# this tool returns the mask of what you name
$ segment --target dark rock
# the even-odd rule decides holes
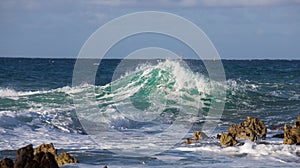
[[[300,128],[300,113],[298,116],[298,120],[294,122],[294,126],[292,127],[296,128]]]
[[[17,152],[15,164],[12,166],[15,168],[60,168],[58,167],[65,164],[74,163],[78,163],[78,160],[74,157],[70,156],[68,153],[64,152],[58,156],[57,154],[57,150],[55,149],[53,144],[52,143],[50,144],[43,144],[33,150],[33,148],[32,144],[29,145],[25,147],[19,149]],[[2,168],[2,162],[4,161],[1,161],[1,168]]]
[[[222,133],[220,137],[220,145],[223,146],[233,146],[237,144],[237,142],[234,137],[235,136],[233,136],[229,133]]]
[[[38,161],[40,162],[44,160],[45,163],[50,162],[52,163],[53,159],[52,158],[52,155],[58,166],[60,166],[66,164],[74,163],[78,163],[78,160],[74,157],[70,156],[68,153],[64,152],[59,155],[57,155],[57,151],[52,143],[48,144],[43,144],[36,148],[35,147],[34,154],[37,155],[36,160],[40,160]],[[42,153],[42,156],[41,156],[37,154]],[[52,165],[55,167],[56,165],[53,163]],[[40,158],[41,157],[43,158]]]
[[[58,168],[58,165],[55,159],[55,157],[52,153],[48,152],[43,152],[43,151],[38,153],[34,156],[34,160],[38,162],[39,167],[46,168]]]
[[[18,149],[16,156],[15,165],[14,163],[14,168],[34,168],[36,167],[36,163],[33,160],[34,155],[33,154],[33,145],[31,144],[29,145],[28,145],[22,148]]]
[[[56,156],[56,160],[59,166],[72,163],[79,163],[79,161],[74,157],[73,157],[69,154],[65,152],[61,153],[57,158]]]
[[[282,130],[283,126],[284,125],[276,124],[271,124],[269,127],[270,130]]]
[[[4,159],[0,161],[0,168],[13,168],[14,166],[13,160],[12,160],[8,158],[4,158]]]
[[[281,134],[276,134],[271,137],[273,138],[284,138],[284,133],[279,133]]]

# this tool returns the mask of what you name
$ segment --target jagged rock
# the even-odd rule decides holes
[[[52,153],[48,152],[44,152],[42,151],[38,153],[34,156],[34,161],[35,159],[38,163],[40,168],[59,168],[57,163],[55,159],[55,157]]]
[[[299,114],[297,119],[299,120],[295,121],[293,127],[292,127],[285,125],[284,126],[284,137],[283,144],[291,144],[289,145],[295,144],[299,144],[300,142],[300,114]]]
[[[33,145],[31,144],[28,145],[22,148],[18,149],[16,156],[15,165],[14,163],[14,168],[38,168],[38,164],[32,159],[34,158],[33,151]]]
[[[15,163],[13,166],[15,168],[60,168],[58,167],[65,164],[74,163],[78,163],[78,160],[74,157],[70,156],[68,153],[64,152],[58,156],[57,154],[57,150],[55,149],[53,144],[49,144],[43,144],[33,150],[33,145],[31,144],[22,148],[20,148],[17,152]],[[1,168],[2,168],[3,161],[1,161]]]
[[[223,146],[233,146],[237,144],[237,142],[234,137],[235,136],[233,136],[229,133],[222,133],[220,137],[220,145]]]
[[[61,153],[57,158],[56,156],[56,160],[59,166],[66,164],[74,163],[78,163],[79,161],[74,157],[73,157],[69,154],[65,152]]]
[[[283,144],[290,144],[288,145],[296,144],[300,143],[300,128],[295,125],[292,127],[285,125],[284,128],[284,137]]]
[[[248,116],[245,122],[243,122],[237,125],[233,125],[228,129],[228,133],[230,133],[234,138],[241,139],[249,139],[252,141],[253,141],[257,138],[264,138],[266,137],[267,129],[263,121],[256,118],[252,118]]]
[[[58,155],[57,154],[57,150],[55,149],[53,144],[51,143],[49,144],[42,144],[34,149],[34,155],[35,155],[41,152],[47,153],[48,152],[52,154],[54,156]]]
[[[0,168],[13,168],[14,166],[14,164],[12,160],[8,158],[4,158],[4,159],[0,161]]]
[[[46,153],[48,153],[52,154],[55,160],[59,167],[60,166],[66,164],[74,163],[78,163],[78,160],[74,157],[70,156],[68,153],[64,152],[59,155],[57,155],[57,151],[52,143],[48,144],[43,144],[36,148],[35,147],[34,154],[36,155],[40,153],[44,153],[43,156],[46,159],[45,162],[49,160],[50,161],[52,161],[52,157],[48,154]]]

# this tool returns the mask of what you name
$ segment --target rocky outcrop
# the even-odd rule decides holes
[[[16,159],[14,164],[14,168],[38,168],[39,166],[37,162],[33,159],[34,157],[33,145],[31,144],[30,144],[26,146],[17,150]]]
[[[250,139],[251,141],[255,141],[257,137],[258,138],[261,139],[265,138],[267,133],[267,129],[263,121],[256,118],[252,118],[248,116],[246,120],[246,121],[236,125],[232,125],[228,130],[228,134],[229,132],[234,138],[241,139],[245,139],[243,140]]]
[[[53,144],[51,143],[49,144],[42,144],[34,149],[34,155],[36,155],[41,152],[47,153],[48,152],[55,156],[57,155],[57,150],[55,149]]]
[[[223,146],[233,146],[237,144],[237,140],[236,142],[234,135],[233,137],[230,133],[222,133],[220,137],[220,145]]]
[[[55,157],[52,153],[48,152],[41,152],[37,153],[34,157],[34,160],[37,161],[38,165],[38,167],[43,168],[57,168],[59,167],[55,159]]]
[[[78,163],[79,161],[74,157],[73,157],[69,154],[65,152],[61,153],[58,157],[57,155],[56,160],[59,166],[72,163]]]
[[[293,127],[285,125],[284,128],[284,137],[283,144],[290,144],[288,145],[296,144],[300,144],[300,115],[298,115],[298,120],[294,122],[294,123]]]
[[[52,161],[52,156],[50,156],[50,154],[54,156],[53,157],[56,163],[60,166],[67,164],[74,163],[78,163],[79,161],[74,157],[73,157],[69,154],[65,152],[63,152],[59,155],[57,155],[57,151],[52,143],[48,144],[43,144],[36,148],[35,147],[34,154],[36,155],[40,153],[44,153],[44,157],[45,155],[47,159],[51,159]]]
[[[4,159],[0,161],[0,168],[13,168],[14,166],[13,160],[12,160],[8,158],[4,158]]]
[[[59,155],[57,155],[57,150],[55,149],[53,144],[52,143],[50,144],[43,144],[38,147],[34,149],[32,144],[30,144],[17,150],[16,159],[15,158],[15,163],[10,159],[6,158],[1,161],[0,162],[0,168],[59,168],[59,166],[66,164],[74,163],[78,163],[78,161],[76,158],[65,152],[63,152]]]

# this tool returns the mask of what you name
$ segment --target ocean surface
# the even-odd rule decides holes
[[[53,143],[59,151],[66,151],[77,157],[81,163],[63,167],[102,167],[106,165],[110,167],[247,167],[297,167],[300,163],[300,146],[292,145],[282,145],[283,139],[271,137],[278,133],[283,133],[283,124],[292,125],[300,112],[300,60],[223,60],[226,82],[211,81],[202,60],[102,60],[100,64],[95,60],[84,60],[87,67],[98,67],[94,82],[83,82],[79,85],[73,86],[73,72],[76,59],[35,59],[13,58],[0,58],[0,159],[7,157],[14,159],[17,149],[31,143],[36,147],[42,143]],[[184,139],[192,136],[193,131],[202,130],[213,102],[224,101],[225,107],[220,118],[213,118],[216,124],[213,135],[227,131],[230,125],[244,121],[247,116],[256,117],[264,121],[268,128],[267,138],[259,143],[244,141],[243,145],[232,147],[220,147],[218,140],[211,138],[190,145],[182,144]],[[218,100],[213,97],[214,93],[219,93],[220,89],[226,91],[226,99]],[[161,139],[156,137],[161,134]]]

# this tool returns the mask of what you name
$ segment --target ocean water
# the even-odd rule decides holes
[[[300,162],[300,146],[282,144],[283,139],[271,138],[274,134],[283,133],[283,124],[292,125],[300,112],[300,61],[292,60],[222,60],[226,76],[226,82],[211,81],[205,67],[201,60],[102,60],[100,64],[93,60],[85,60],[85,65],[98,67],[94,83],[84,82],[76,87],[72,84],[75,59],[42,59],[0,58],[0,158],[7,157],[14,158],[17,149],[31,143],[36,146],[42,143],[52,143],[61,151],[67,151],[80,159],[80,164],[70,165],[63,167],[100,167],[106,165],[110,167],[218,167],[222,166],[231,167],[298,167]],[[223,101],[211,96],[222,90],[226,91],[225,107],[220,118],[214,118],[216,125],[213,134],[226,132],[230,125],[244,121],[247,116],[256,117],[264,121],[268,128],[267,138],[261,144],[245,141],[243,145],[232,147],[220,147],[217,139],[209,139],[189,145],[182,144],[183,138],[192,137],[192,131],[202,130],[207,115],[214,102]]]

